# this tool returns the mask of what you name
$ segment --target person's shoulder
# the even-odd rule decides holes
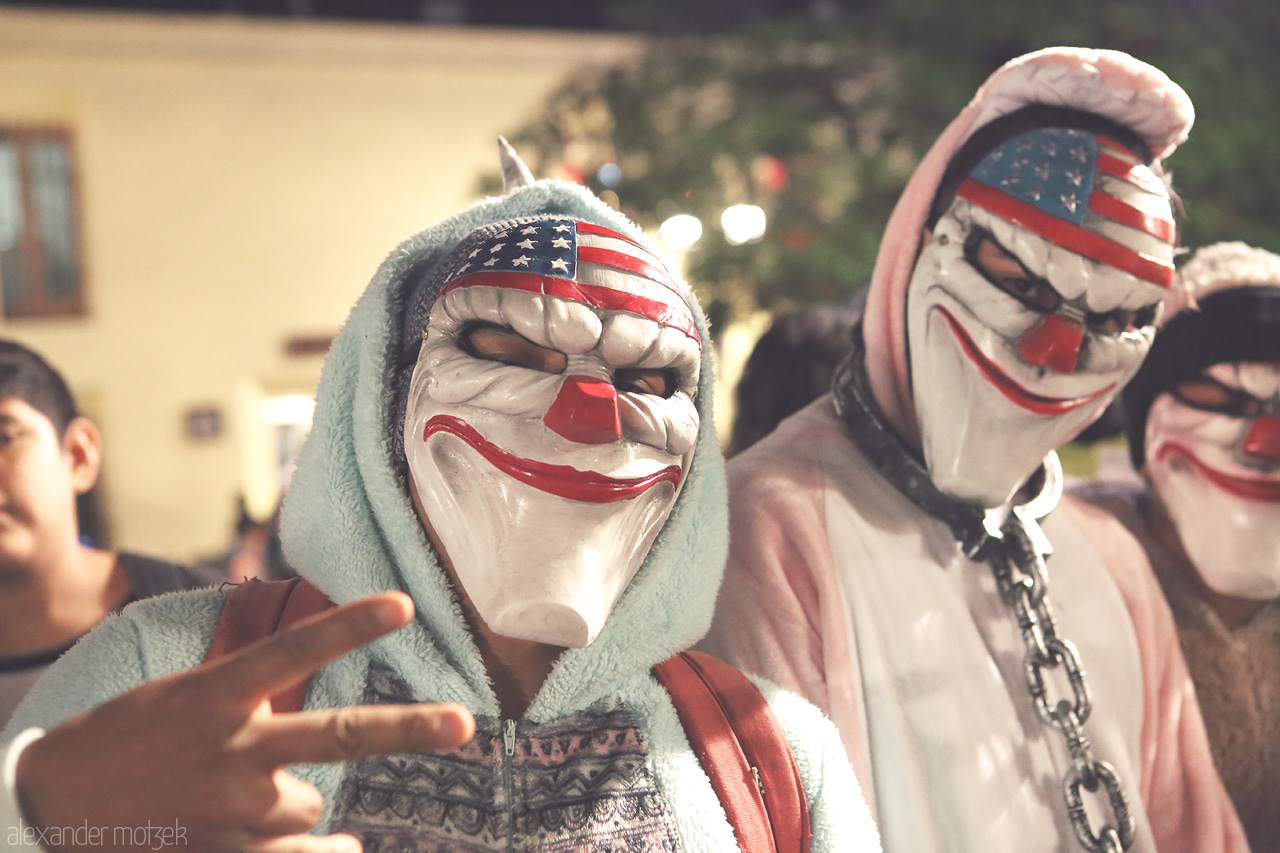
[[[847,851],[876,851],[880,849],[878,834],[865,797],[854,773],[835,725],[814,705],[806,699],[763,678],[748,673],[749,678],[762,693],[788,742],[809,804],[814,850]]]
[[[1072,486],[1063,496],[1060,507],[1077,528],[1086,535],[1101,533],[1144,542],[1147,537],[1141,507],[1145,497],[1145,489],[1140,486],[1100,482]]]
[[[130,552],[117,552],[116,557],[127,579],[135,601],[167,593],[205,588],[219,585],[224,579],[209,569],[189,566]]]
[[[6,732],[16,732],[32,726],[48,729],[69,718],[125,692],[146,681],[198,666],[208,652],[226,594],[216,588],[166,594],[135,602],[100,622],[45,672],[16,711]]]
[[[728,461],[727,471],[731,481],[746,481],[762,477],[789,476],[808,468],[820,467],[826,449],[833,443],[847,444],[848,440],[841,422],[835,412],[831,396],[825,395],[781,422],[773,432]]]
[[[1145,493],[1145,489],[1141,485],[1103,481],[1086,481],[1071,484],[1064,495],[1064,502],[1074,505],[1075,511],[1092,516],[1096,514],[1093,510],[1098,510],[1118,517],[1134,510]]]
[[[1163,604],[1148,550],[1149,541],[1138,503],[1142,498],[1142,492],[1131,493],[1131,499],[1118,492],[1102,501],[1095,492],[1093,500],[1084,501],[1079,494],[1065,494],[1058,511],[1049,517],[1050,524],[1046,529],[1054,543],[1070,547],[1071,543],[1062,540],[1063,529],[1054,527],[1054,516],[1073,525],[1077,545],[1083,545],[1097,557],[1101,567],[1117,585],[1131,613],[1148,610],[1157,598]]]

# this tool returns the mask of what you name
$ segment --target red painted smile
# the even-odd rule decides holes
[[[1242,498],[1258,502],[1271,503],[1280,502],[1280,480],[1236,477],[1210,467],[1198,459],[1188,447],[1176,441],[1167,441],[1160,446],[1155,455],[1155,460],[1159,462],[1170,456],[1176,456],[1183,459],[1207,480],[1223,490]]]
[[[958,321],[943,306],[933,306],[947,322],[968,357],[978,368],[982,375],[1008,399],[1020,407],[1036,414],[1047,416],[1060,416],[1085,406],[1105,396],[1115,388],[1114,382],[1095,392],[1075,398],[1053,398],[1036,394],[1023,387],[983,354]]]
[[[448,433],[464,441],[498,469],[517,480],[545,492],[572,500],[594,503],[609,503],[632,499],[660,482],[670,482],[674,487],[679,488],[681,469],[677,466],[669,466],[647,476],[629,479],[612,478],[598,473],[581,471],[569,466],[555,465],[517,457],[501,449],[484,438],[469,424],[454,416],[438,415],[429,420],[423,431],[423,442],[436,433]]]

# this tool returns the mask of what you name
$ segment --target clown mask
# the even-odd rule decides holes
[[[1262,601],[1280,597],[1280,365],[1254,362],[1214,365],[1198,377],[1183,382],[1153,402],[1146,425],[1147,472],[1180,537],[1187,554],[1207,586],[1219,594]]]
[[[700,420],[694,404],[702,349],[684,290],[649,251],[626,236],[566,217],[507,222],[475,232],[452,257],[454,266],[432,310],[412,379],[404,428],[410,476],[434,532],[479,615],[496,634],[561,646],[580,647],[590,644],[645,557],[671,511],[693,455]]]
[[[924,456],[935,485],[947,494],[991,508],[1007,501],[1047,455],[1093,420],[1138,368],[1153,339],[1157,307],[1171,281],[1174,234],[1168,192],[1162,181],[1130,151],[1085,129],[1043,128],[1017,134],[989,152],[972,170],[924,243],[908,288],[907,317],[913,398],[918,415]]]

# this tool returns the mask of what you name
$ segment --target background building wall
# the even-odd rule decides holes
[[[295,336],[332,336],[384,255],[402,239],[474,199],[478,176],[496,169],[495,137],[523,122],[566,75],[584,65],[629,61],[640,52],[636,38],[613,35],[108,15],[0,10],[0,124],[63,125],[74,133],[79,173],[82,253],[89,310],[79,319],[0,321],[0,334],[31,345],[60,367],[105,436],[104,502],[114,544],[185,559],[223,547],[240,493],[258,516],[269,512],[275,500],[272,440],[258,407],[269,396],[314,390],[322,357],[287,355],[284,342]],[[223,432],[203,441],[188,436],[183,421],[193,408],[221,412]]]

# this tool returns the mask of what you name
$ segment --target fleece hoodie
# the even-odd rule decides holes
[[[327,806],[318,830],[356,832],[368,849],[736,851],[732,829],[678,722],[673,704],[650,673],[650,667],[696,642],[710,622],[726,549],[727,527],[722,463],[713,429],[711,355],[705,351],[697,403],[702,425],[692,464],[670,517],[594,643],[564,652],[522,720],[503,720],[483,663],[408,496],[396,435],[401,428],[395,392],[418,346],[403,317],[411,288],[476,228],[528,216],[562,215],[595,223],[644,241],[634,225],[576,185],[542,180],[474,205],[405,241],[383,263],[333,344],[318,389],[313,430],[302,452],[283,516],[283,539],[289,561],[336,603],[348,602],[382,590],[399,589],[413,597],[418,613],[412,625],[322,668],[311,682],[306,709],[384,702],[445,701],[461,703],[477,716],[477,737],[451,753],[402,755],[345,764],[292,768],[323,793]],[[37,684],[5,733],[7,740],[30,726],[47,729],[144,681],[199,665],[209,649],[226,592],[212,591],[140,602],[92,632]],[[813,706],[763,682],[761,686],[792,746],[811,811],[814,851],[877,850],[874,830],[834,729]],[[688,296],[702,340],[710,341],[704,317]]]
[[[856,446],[828,395],[782,423],[772,435],[739,456],[729,465],[731,546],[726,582],[706,650],[806,695],[835,720],[877,819],[885,849],[894,852],[1066,853],[1080,850],[1063,801],[1062,780],[1071,763],[1061,737],[1038,719],[1026,687],[1023,642],[1011,610],[1000,599],[989,566],[966,559],[947,524],[921,510],[888,481]],[[1113,518],[1066,501],[1041,524],[1052,546],[1048,588],[1060,635],[1077,644],[1094,702],[1085,730],[1097,758],[1112,763],[1126,790],[1135,825],[1134,851],[1246,850],[1242,831],[1212,764],[1201,718],[1167,606],[1137,544]],[[889,220],[870,285],[863,323],[867,380],[883,417],[908,447],[920,437],[911,392],[906,335],[906,296],[928,210],[951,157],[980,126],[1027,105],[1046,104],[1099,113],[1130,128],[1161,158],[1186,136],[1193,112],[1185,93],[1155,69],[1117,51],[1052,48],[1016,59],[997,70],[937,141],[915,172]]]

